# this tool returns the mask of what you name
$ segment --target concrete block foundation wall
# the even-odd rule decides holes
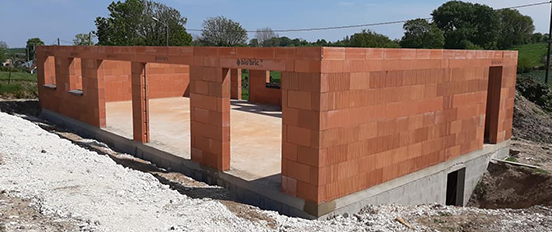
[[[225,48],[203,47],[75,47],[53,46],[38,48],[39,72],[40,99],[41,107],[98,127],[105,126],[105,108],[106,94],[105,70],[100,67],[108,61],[124,61],[137,67],[146,67],[144,72],[130,71],[133,85],[132,95],[134,118],[134,140],[147,143],[149,134],[148,101],[155,92],[171,88],[153,86],[147,70],[152,63],[190,66],[191,159],[207,168],[224,172],[230,168],[230,97],[236,97],[238,89],[233,92],[238,74],[232,70],[247,69],[251,71],[253,83],[265,83],[267,70],[281,71],[282,139],[282,191],[305,201],[303,211],[318,217],[346,197],[459,158],[483,149],[484,142],[501,143],[511,137],[517,51],[480,51],[340,48]],[[82,59],[82,97],[68,92],[72,87],[67,68],[75,57]],[[56,86],[70,86],[51,88],[51,76],[55,76]],[[51,57],[55,57],[56,63],[54,73],[51,63]]]

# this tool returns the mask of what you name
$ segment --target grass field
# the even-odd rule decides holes
[[[37,77],[36,74],[32,74],[23,72],[12,72],[11,75],[11,80],[26,81],[31,81],[35,82],[37,81]],[[9,72],[0,72],[0,80],[8,80],[10,75]]]
[[[37,83],[36,85],[37,78],[35,74],[26,73],[20,72],[11,72],[11,81],[8,81],[9,77],[9,72],[0,72],[0,98],[36,98],[38,94],[37,93]]]
[[[519,52],[518,55],[519,60],[525,59],[529,61],[533,68],[534,67],[539,67],[544,65],[542,62],[542,58],[546,55],[547,49],[547,44],[545,43],[537,43],[535,44],[528,44],[522,45],[512,48],[512,50],[515,50]]]

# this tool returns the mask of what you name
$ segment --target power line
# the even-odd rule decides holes
[[[344,29],[364,27],[368,27],[386,25],[405,23],[410,20],[401,20],[397,21],[394,21],[374,23],[361,24],[326,27],[305,28],[293,29],[277,29],[272,31],[279,33],[294,32],[303,32],[316,31],[329,30]],[[517,9],[536,6],[547,4],[551,4],[552,1],[545,1],[547,2],[542,2],[513,6],[511,7],[499,8],[499,10],[506,9]],[[195,31],[200,32],[204,30],[200,29],[185,29],[188,31]],[[256,30],[252,31],[253,30],[245,30],[249,33],[253,33],[257,32]],[[433,19],[430,17],[425,18],[420,18],[428,20]]]
[[[372,23],[363,24],[349,25],[338,26],[326,27],[304,28],[294,29],[277,29],[272,31],[279,33],[294,32],[305,32],[314,31],[331,30],[344,29],[364,27],[368,27],[386,25],[390,25],[404,23],[412,19],[407,20],[391,21],[386,22]],[[543,5],[548,4],[552,4],[552,1],[545,1],[547,2],[542,2],[527,4],[508,7],[500,8],[497,10],[508,9],[517,9],[530,7]],[[204,29],[185,29],[188,31],[193,31],[200,32]],[[246,30],[247,33],[253,33],[257,32],[257,30]],[[425,18],[416,18],[421,19],[429,20],[433,19],[430,16]],[[61,40],[62,42],[69,43],[73,42]],[[53,44],[57,44],[56,40]]]

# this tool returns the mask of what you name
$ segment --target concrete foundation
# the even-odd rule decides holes
[[[163,151],[156,147],[160,145],[143,144],[113,133],[78,121],[48,110],[43,110],[42,117],[54,123],[64,126],[81,135],[103,141],[119,152],[124,152],[149,161],[167,169],[183,173],[199,181],[222,186],[235,192],[241,202],[254,205],[264,209],[274,210],[286,215],[308,218],[325,218],[333,215],[345,213],[356,213],[367,205],[388,204],[412,204],[435,203],[445,204],[447,179],[447,174],[466,167],[464,198],[464,204],[466,204],[479,180],[487,168],[489,161],[493,158],[503,159],[509,155],[509,140],[494,145],[486,144],[483,149],[453,159],[367,189],[318,205],[313,205],[302,199],[287,195],[280,190],[280,175],[276,174],[253,180],[248,180],[240,176],[241,172],[237,171],[220,171],[200,165],[186,158]]]

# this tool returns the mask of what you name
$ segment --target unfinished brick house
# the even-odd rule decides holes
[[[235,191],[242,201],[286,214],[311,218],[324,217],[338,213],[357,211],[368,204],[397,203],[405,204],[434,203],[465,205],[490,159],[507,157],[512,125],[517,59],[517,51],[499,51],[384,49],[307,47],[303,48],[126,47],[96,47],[44,46],[37,48],[39,93],[44,117],[107,143],[118,150],[129,153],[206,182],[220,185]],[[242,70],[248,70],[249,101],[241,100]],[[281,88],[267,88],[271,71],[280,71]]]

